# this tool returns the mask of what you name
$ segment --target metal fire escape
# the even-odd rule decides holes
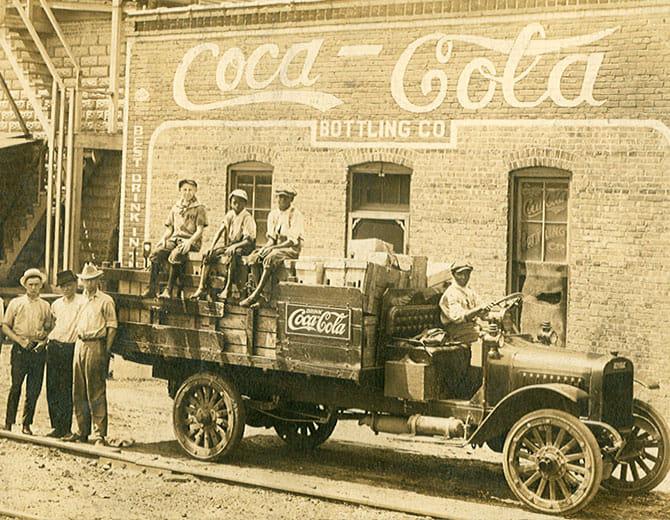
[[[11,90],[6,79],[0,74],[0,87],[12,110],[25,137],[41,138],[46,144],[45,170],[39,177],[38,197],[32,212],[46,214],[46,229],[44,243],[44,267],[52,281],[59,270],[77,267],[84,146],[84,140],[78,141],[80,136],[82,91],[80,66],[68,43],[53,9],[86,11],[111,12],[111,38],[108,133],[113,134],[118,131],[117,114],[119,103],[119,71],[122,12],[123,0],[108,2],[50,2],[46,0],[0,0],[0,44],[20,89]],[[60,72],[48,50],[53,52],[56,47],[66,63],[59,69],[70,68],[73,72],[66,80]],[[24,110],[34,116],[33,123],[27,123],[15,97],[18,92],[25,99]],[[8,274],[9,265],[0,266],[0,279]],[[23,245],[9,237],[19,247]],[[20,227],[17,233],[25,231]]]

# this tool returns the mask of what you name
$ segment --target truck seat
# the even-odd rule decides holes
[[[441,327],[440,314],[440,308],[436,305],[423,305],[401,305],[391,307],[388,312],[386,324],[387,329],[386,334],[390,337],[410,338],[429,328]]]

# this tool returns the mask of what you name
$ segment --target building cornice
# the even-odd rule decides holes
[[[172,31],[209,30],[244,27],[253,27],[311,25],[318,23],[356,22],[360,20],[373,21],[386,21],[407,18],[429,18],[437,16],[475,17],[484,15],[509,14],[522,10],[526,12],[576,12],[596,9],[600,10],[634,8],[644,9],[670,5],[669,0],[459,0],[412,1],[382,0],[371,1],[355,0],[299,0],[290,2],[270,0],[261,0],[242,4],[198,5],[171,9],[165,8],[149,11],[138,11],[130,14],[136,34]]]

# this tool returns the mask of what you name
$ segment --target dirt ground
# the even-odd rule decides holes
[[[0,507],[22,511],[45,518],[132,519],[224,518],[232,514],[238,518],[395,519],[416,517],[281,493],[130,469],[125,469],[48,448],[33,446],[0,439]],[[417,492],[431,496],[450,497],[473,503],[519,506],[507,487],[498,455],[487,448],[472,450],[455,449],[432,439],[377,435],[353,422],[340,422],[330,440],[314,453],[297,453],[288,449],[271,429],[246,428],[244,439],[230,464],[243,468],[257,468],[330,478],[334,490],[348,482],[359,482],[385,489],[390,493]],[[109,384],[110,436],[135,439],[134,451],[185,460],[172,434],[171,403],[163,381],[112,380]],[[588,509],[576,517],[591,520],[635,520],[670,519],[670,479],[666,479],[659,489],[642,497],[617,496],[602,489]],[[0,413],[4,415],[9,377],[8,348],[4,348],[0,358]],[[44,434],[50,430],[43,390],[38,406],[34,428],[35,434]]]

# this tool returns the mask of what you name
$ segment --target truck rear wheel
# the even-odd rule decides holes
[[[211,461],[223,458],[231,453],[239,443],[243,435],[245,424],[245,412],[242,398],[232,382],[220,375],[212,373],[200,373],[190,377],[183,382],[176,395],[173,410],[173,425],[176,438],[182,449],[192,457],[200,460]]]
[[[552,409],[543,409],[528,414],[519,420],[511,429],[507,437],[503,452],[503,469],[508,484],[515,495],[526,505],[539,512],[567,514],[575,513],[587,505],[597,493],[603,475],[603,464],[599,446],[592,432],[575,417],[563,411]]]
[[[328,439],[335,429],[337,422],[337,415],[335,411],[324,406],[305,403],[297,403],[291,411],[291,417],[286,420],[276,420],[274,428],[279,437],[291,447],[300,450],[311,450],[316,448]]]
[[[603,487],[612,490],[635,494],[648,492],[662,482],[670,469],[670,431],[666,422],[657,410],[649,404],[636,399],[633,404],[634,425],[630,433],[624,438],[625,444],[614,465],[611,476],[602,483]]]

